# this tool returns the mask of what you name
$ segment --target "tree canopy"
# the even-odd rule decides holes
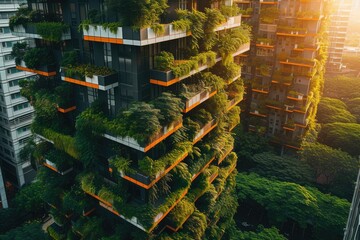
[[[348,100],[346,104],[347,104],[349,110],[356,118],[358,123],[360,123],[360,97],[356,97],[358,98],[355,98]]]
[[[251,171],[260,175],[264,177],[271,178],[283,181],[287,181],[294,182],[301,184],[310,184],[314,182],[314,175],[313,171],[308,164],[303,161],[297,159],[292,157],[284,156],[279,156],[272,153],[262,153],[260,154],[255,154],[252,159],[256,165]]]
[[[327,78],[324,85],[324,96],[333,98],[342,99],[349,99],[357,97],[360,97],[360,78],[341,76],[337,76],[335,77]]]
[[[348,110],[346,104],[340,100],[337,99],[324,97],[325,98],[322,98],[318,106],[317,119],[319,123],[331,123],[335,122],[352,123],[356,123],[356,117],[351,114]]]
[[[317,183],[321,184],[326,185],[329,191],[339,196],[349,199],[352,197],[354,180],[356,179],[358,168],[358,161],[345,152],[330,147],[319,143],[313,143],[309,144],[305,144],[302,151],[300,153],[303,160],[309,165],[313,168],[316,176]]]
[[[249,174],[239,173],[237,176],[237,193],[239,200],[249,200],[254,201],[263,206],[267,211],[269,219],[272,223],[279,225],[289,219],[296,221],[303,227],[309,224],[313,225],[316,239],[339,239],[343,234],[343,229],[345,226],[350,205],[348,201],[337,197],[322,193],[316,189],[311,187],[306,187],[293,183],[285,182],[264,178],[254,173]]]
[[[237,239],[240,240],[286,240],[287,238],[280,234],[278,229],[276,227],[266,228],[260,225],[256,230],[255,232],[253,231],[241,231],[237,230],[232,236]]]
[[[5,240],[35,240],[33,239],[40,240],[48,240],[49,238],[47,234],[41,229],[41,224],[37,222],[33,222],[33,223],[26,224],[22,226],[13,229],[9,231],[5,234],[4,235],[0,235],[0,239]]]
[[[360,150],[359,146],[360,140],[360,124],[352,123],[331,123],[323,125],[318,137],[319,142],[325,144],[334,148],[338,148],[348,153],[353,156],[356,156],[360,155]]]

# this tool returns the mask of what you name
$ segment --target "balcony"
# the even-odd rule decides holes
[[[237,105],[243,100],[243,98],[241,95],[240,97],[236,97],[232,99],[228,102],[226,111],[230,111],[232,109]]]
[[[183,38],[192,34],[189,31],[175,30],[173,24],[162,24],[164,31],[160,33],[155,32],[151,27],[143,28],[139,30],[135,30],[131,27],[117,27],[116,29],[112,30],[101,25],[90,24],[86,27],[87,28],[83,27],[83,32],[84,40],[89,41],[101,42],[108,43],[129,45],[136,46],[144,46],[157,43]],[[215,31],[218,31],[241,26],[241,15],[228,18],[226,22],[215,28]]]
[[[155,206],[146,204],[144,205],[133,202],[122,203],[123,199],[122,194],[112,187],[110,183],[103,179],[95,179],[99,182],[96,183],[98,187],[94,187],[94,181],[90,179],[90,182],[81,181],[81,186],[84,192],[91,196],[99,201],[99,205],[114,214],[140,229],[148,233],[152,232],[157,225],[164,219],[185,196],[187,194],[189,186],[183,186],[173,190],[170,194],[163,198],[161,202]],[[116,202],[120,203],[121,209],[115,209],[120,206],[113,203]],[[119,210],[126,213],[122,215]],[[133,211],[136,207],[138,211]]]
[[[306,37],[307,31],[307,29],[303,28],[292,27],[288,26],[278,26],[277,29],[277,35],[280,36],[298,37]]]
[[[274,33],[275,33],[277,29],[277,25],[275,24],[267,24],[261,23],[259,26],[259,31]]]
[[[174,232],[177,232],[189,218],[193,213],[195,210],[194,202],[192,202],[188,199],[184,197],[178,204],[170,213],[167,218],[168,222],[170,223],[165,226]]]
[[[296,92],[297,91],[289,91],[287,97],[287,99],[296,101],[300,101],[304,100],[304,94]]]
[[[263,114],[260,110],[256,109],[254,109],[250,111],[250,113],[251,115],[265,118],[269,115],[265,114]]]
[[[193,140],[193,144],[195,144],[199,141],[207,134],[214,129],[217,125],[217,121],[214,119],[213,119],[202,127],[196,134]]]
[[[224,153],[218,157],[218,165],[220,165],[227,156],[232,152],[234,147],[233,144],[232,145],[226,146],[224,149]]]
[[[47,159],[46,159],[44,163],[42,164],[46,167],[62,175],[65,175],[73,170],[73,167],[69,167],[69,168],[63,170],[59,170],[58,165],[54,163]]]
[[[227,18],[227,21],[224,23],[218,26],[213,30],[215,31],[219,31],[233,28],[241,26],[241,19],[242,15],[240,13],[240,15]]]
[[[43,24],[41,23],[36,23],[32,24],[30,23],[25,26],[21,25],[14,26],[14,30],[12,32],[13,35],[20,37],[30,38],[37,39],[48,40],[48,36],[47,35],[39,34],[36,24]],[[71,40],[71,36],[70,29],[71,28],[67,27],[67,30],[63,32],[60,38],[55,40],[63,41],[66,40]],[[61,25],[61,23],[53,23],[56,24]],[[51,39],[52,36],[49,35]],[[63,25],[62,28],[65,28]]]
[[[261,84],[253,83],[252,86],[252,91],[255,92],[259,93],[268,94],[270,89],[270,86],[267,84]]]
[[[23,71],[34,73],[35,73],[42,76],[48,77],[55,76],[56,74],[56,69],[55,65],[48,65],[37,67],[36,69],[34,68],[30,68],[26,67],[26,65],[24,61],[21,61],[21,64],[16,66],[16,69]]]
[[[207,52],[204,52],[192,57],[187,60],[173,60],[173,62],[168,62],[166,67],[160,66],[162,67],[156,67],[159,69],[154,69],[150,70],[150,83],[162,86],[169,86],[202,71],[213,66],[217,62],[221,60],[221,58],[216,58],[216,53],[211,51]],[[163,55],[172,56],[172,53],[162,52],[156,58],[163,58]]]
[[[295,131],[295,127],[296,129],[294,122],[289,120],[288,119],[287,124],[286,122],[283,126],[283,129],[289,131],[293,131],[291,132]]]
[[[278,1],[276,0],[272,1],[274,0],[261,0],[260,3],[260,4],[265,5],[273,5],[278,4]]]
[[[182,127],[182,120],[178,121],[176,121],[167,126],[163,127],[160,131],[160,132],[156,134],[149,139],[148,143],[144,144],[141,144],[133,138],[128,136],[126,137],[115,136],[111,133],[110,132],[103,135],[106,138],[110,140],[143,152],[147,152],[148,151],[176,131],[181,127]]]
[[[247,18],[251,17],[251,16],[253,12],[253,8],[250,7],[246,9],[242,9],[240,12],[242,15],[242,17]]]
[[[184,143],[177,145],[170,151],[155,161],[159,163],[162,162],[164,163],[164,167],[155,174],[153,176],[149,174],[142,173],[139,169],[131,168],[130,170],[126,169],[120,169],[116,168],[116,161],[120,161],[117,159],[109,160],[109,166],[110,164],[109,172],[114,174],[114,170],[119,173],[120,177],[141,187],[145,189],[149,189],[153,186],[168,173],[187,157],[191,147],[193,143],[185,144]]]
[[[297,13],[297,19],[303,21],[317,21],[321,19],[323,17],[321,16],[319,11],[301,11]]]
[[[118,74],[113,72],[109,70],[105,71],[104,75],[100,75],[104,70],[104,69],[100,71],[96,75],[96,71],[91,77],[89,76],[85,76],[79,71],[75,70],[74,74],[74,69],[68,68],[61,68],[61,79],[66,82],[72,83],[78,85],[87,87],[97,89],[104,91],[114,88],[118,86]],[[94,66],[86,65],[82,65],[78,67],[81,68],[91,68]]]
[[[164,24],[164,32],[160,34],[155,32],[150,28],[144,28],[139,30],[135,30],[130,27],[118,27],[116,31],[110,31],[110,29],[107,29],[100,25],[89,25],[89,30],[83,29],[84,40],[89,41],[101,42],[119,44],[138,46],[144,46],[148,45],[176,39],[183,38],[189,35],[189,33],[185,31],[178,31],[174,29],[172,24]]]
[[[288,58],[284,61],[280,61],[281,64],[293,66],[304,67],[311,68],[315,67],[316,62],[314,60],[305,58],[301,58],[297,57],[298,58]]]
[[[269,100],[271,99],[265,101],[265,103],[266,107],[277,110],[281,110],[283,108],[284,104],[282,102],[274,100]]]
[[[185,108],[183,111],[183,113],[187,113],[199,105],[203,102],[207,100],[213,96],[217,93],[217,90],[213,89],[209,90],[204,90],[196,95],[191,97],[190,99],[186,100],[185,104]]]
[[[204,172],[204,170],[208,168],[213,161],[215,160],[215,155],[213,158],[212,156],[209,160],[198,172],[193,174],[191,180],[192,183],[200,174]]]
[[[58,106],[57,108],[58,112],[62,113],[66,113],[71,112],[76,110],[76,106],[67,107],[63,107],[63,108]]]

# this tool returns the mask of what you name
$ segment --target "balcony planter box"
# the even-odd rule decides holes
[[[114,73],[106,76],[95,75],[95,73],[91,78],[86,76],[84,80],[80,77],[74,76],[76,77],[67,77],[66,74],[66,70],[65,68],[61,68],[61,79],[64,81],[76,84],[105,91],[118,86],[118,73]]]
[[[215,119],[212,120],[203,126],[195,136],[193,142],[193,144],[197,143],[200,140],[213,129],[217,126],[217,123]]]
[[[73,167],[68,167],[70,168],[60,170],[55,163],[51,162],[50,160],[46,159],[44,165],[49,168],[53,170],[54,171],[58,172],[59,174],[64,175],[72,171],[73,169]]]
[[[19,37],[33,38],[38,39],[44,39],[37,33],[36,26],[32,24],[29,24],[24,27],[23,25],[19,25],[14,27],[14,31],[12,31],[12,34]],[[61,40],[70,40],[71,38],[70,28],[69,27],[68,31],[62,34]]]
[[[215,31],[218,31],[232,28],[241,26],[241,19],[242,15],[240,14],[241,15],[230,17],[228,18],[226,22],[215,28]]]
[[[89,41],[104,42],[119,44],[123,44],[123,32],[122,27],[118,27],[116,33],[111,32],[109,29],[105,29],[103,26],[99,25],[89,25],[89,29],[87,30],[83,28],[84,41],[85,40]]]
[[[21,61],[21,64],[16,66],[17,69],[20,70],[35,73],[44,76],[48,77],[57,75],[56,74],[56,71],[57,69],[55,65],[47,65],[38,67],[35,69],[31,69],[27,67],[24,61]]]
[[[208,90],[204,90],[187,100],[186,99],[185,105],[185,109],[182,111],[185,113],[189,112],[191,110],[203,102],[207,100],[216,94],[218,92],[214,89],[210,89]]]
[[[150,71],[150,83],[151,83],[159,85],[168,86],[180,81],[180,79],[175,77],[175,76],[171,70],[167,71],[163,71],[152,69]]]
[[[155,43],[162,42],[185,37],[188,35],[186,31],[174,31],[172,24],[164,24],[164,33],[160,34],[156,34],[151,28],[144,28],[135,30],[131,27],[118,27],[117,32],[113,33],[109,30],[100,25],[90,25],[88,30],[83,29],[84,36],[84,40],[91,41],[102,42],[106,42],[118,44],[141,46],[147,45]]]

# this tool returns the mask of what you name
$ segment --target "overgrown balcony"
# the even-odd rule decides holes
[[[279,17],[280,13],[279,9],[275,6],[270,6],[264,7],[262,6],[260,10],[260,22],[264,24],[275,24],[277,20]],[[276,2],[261,2],[262,5],[266,4],[267,5],[273,5],[278,3]]]
[[[176,131],[181,127],[182,127],[182,120],[180,119],[160,128],[156,133],[157,134],[152,135],[145,140],[140,142],[134,138],[130,136],[120,137],[122,136],[117,136],[116,131],[112,131],[110,130],[106,133],[104,135],[105,138],[140,151],[145,152],[146,152],[155,146],[169,136]],[[136,135],[142,134],[141,133],[141,132],[137,132]],[[115,129],[116,127],[112,128]]]
[[[186,84],[182,84],[180,87],[179,93],[177,94],[182,100],[185,104],[185,109],[184,107],[183,113],[187,113],[216,94],[218,89],[222,89],[224,85],[224,80],[216,75],[209,72],[203,74],[199,74],[189,79]]]
[[[227,156],[231,153],[234,148],[234,138],[230,135],[232,134],[225,134],[224,137],[223,145],[220,151],[216,154],[216,158],[217,162],[218,165],[222,163]]]
[[[186,37],[191,35],[192,26],[193,24],[189,18],[185,17],[168,24],[153,23],[151,27],[145,26],[122,26],[120,22],[98,23],[94,24],[90,19],[83,21],[79,27],[79,28],[83,30],[84,40],[90,41],[139,46],[144,46]],[[213,31],[219,31],[233,28],[241,26],[241,15],[233,16],[227,16],[226,19],[219,10],[213,10],[218,12],[222,19],[219,23],[214,26]],[[189,15],[194,14],[188,12]],[[206,18],[208,13],[205,13]]]
[[[182,116],[183,104],[179,98],[169,93],[163,93],[162,95],[151,102],[150,103],[140,102],[133,103],[128,109],[121,112],[115,119],[111,120],[106,119],[100,116],[100,118],[104,128],[103,136],[110,140],[143,152],[146,152],[158,144],[182,127]]]
[[[256,45],[257,47],[270,48],[274,48],[274,41],[273,39],[263,38],[257,38],[256,41]]]
[[[193,140],[193,144],[197,143],[199,141],[206,135],[211,131],[217,126],[217,122],[216,119],[213,119],[209,121],[209,122],[202,126],[200,130],[196,133],[194,138]]]
[[[42,76],[48,77],[55,76],[57,73],[57,69],[55,65],[53,64],[48,65],[36,66],[28,67],[24,61],[21,61],[19,65],[16,65],[16,69],[23,71],[35,73]]]
[[[182,111],[185,113],[189,112],[189,111],[197,106],[203,102],[210,98],[217,93],[217,90],[213,89],[208,89],[210,90],[204,90],[193,96],[187,100],[185,104],[185,109]]]
[[[251,115],[265,118],[268,116],[268,110],[265,106],[264,108],[264,103],[260,104],[252,103],[251,106],[250,113]]]
[[[55,63],[55,59],[52,51],[48,48],[29,48],[26,42],[20,42],[13,45],[12,54],[15,58],[16,68],[19,70],[35,73],[47,77],[55,76],[57,73],[57,71]]]
[[[277,30],[277,25],[275,24],[268,24],[262,23],[260,24],[259,25],[259,31],[266,32],[275,33]]]
[[[226,113],[225,121],[227,125],[227,129],[229,132],[233,130],[239,123],[240,125],[240,116],[241,110],[239,106],[236,106],[234,107]]]
[[[241,80],[231,83],[233,84],[228,85],[227,89],[226,89],[228,97],[228,103],[226,111],[229,111],[243,100],[244,90],[243,80],[239,81]]]
[[[263,84],[255,82],[253,83],[252,84],[252,91],[254,92],[268,94],[270,89],[270,85],[268,84]]]
[[[278,110],[281,110],[283,108],[284,104],[283,102],[275,100],[273,100],[269,99],[265,101],[265,103],[266,107]]]
[[[64,68],[63,66],[61,69],[61,79],[66,82],[72,83],[78,85],[106,91],[110,89],[118,86],[118,74],[113,70],[106,67],[102,67],[90,65],[77,65],[79,66],[68,67]]]
[[[287,95],[287,99],[297,101],[303,101],[304,99],[304,94],[291,90],[292,91],[289,91]]]
[[[194,202],[190,202],[186,197],[179,202],[176,206],[169,214],[167,218],[169,222],[166,227],[173,231],[173,232],[177,232],[188,219],[193,213],[195,211],[195,207]]]
[[[294,77],[289,73],[285,72],[282,70],[277,70],[279,71],[275,71],[275,72],[272,76],[272,83],[280,83],[286,85],[291,85],[293,81]]]
[[[320,20],[321,16],[319,11],[299,11],[296,16],[297,16],[297,19],[300,20],[304,21],[309,20],[317,21]]]
[[[290,57],[282,60],[280,60],[280,62],[281,64],[293,66],[304,67],[312,68],[315,67],[316,61],[312,59],[299,57],[291,58]]]
[[[74,159],[62,151],[51,149],[46,153],[45,158],[46,158],[43,163],[44,166],[62,175],[64,175],[72,171],[74,163]]]
[[[191,160],[188,164],[189,168],[189,172],[192,174],[191,181],[192,182],[202,173],[208,168],[215,159],[215,156],[212,154],[214,153],[206,153],[208,154],[204,154],[201,156]]]
[[[289,68],[283,68],[279,71],[284,75],[295,76],[302,76],[306,77],[311,78],[314,76],[315,72],[316,72],[314,68],[312,70],[308,70],[300,69],[300,67],[296,68],[291,68],[291,66],[287,67]]]
[[[249,7],[250,8],[243,9],[239,12],[241,13],[243,17],[250,17],[251,16],[253,12],[253,8]]]
[[[110,159],[109,160],[109,171],[114,175],[118,175],[122,178],[139,186],[145,189],[149,189],[155,185],[159,181],[169,172],[173,169],[188,156],[188,153],[192,151],[192,142],[182,142],[176,144],[170,151],[158,159],[154,160],[149,157],[145,157],[138,162],[137,166],[133,166],[130,159],[127,159],[122,157],[116,156]]]
[[[143,46],[186,37],[190,34],[187,30],[175,30],[173,24],[163,24],[160,28],[153,28],[149,27],[136,30],[130,27],[124,27],[116,26],[120,24],[112,23],[114,24],[110,24],[96,25],[83,25],[83,30],[84,40],[89,41],[102,42],[109,43],[130,45],[137,46]]]
[[[163,86],[169,86],[201,71],[213,66],[216,62],[216,53],[211,51],[207,52],[201,53],[187,60],[174,60],[173,54],[166,52],[161,52],[155,59],[155,69],[150,71],[150,83]]]
[[[57,42],[71,39],[71,35],[70,28],[69,26],[63,23],[57,22],[41,22],[39,23],[30,24],[24,25],[26,26],[20,25],[14,26],[14,31],[13,29],[12,34],[16,36],[21,37],[36,39],[40,39],[48,41]]]
[[[280,36],[301,37],[305,37],[307,33],[308,32],[306,28],[294,27],[281,25],[277,27],[277,35]]]
[[[170,193],[162,194],[154,201],[144,204],[140,204],[127,197],[126,190],[120,186],[111,184],[100,177],[93,174],[84,174],[80,179],[82,189],[91,196],[100,201],[100,205],[109,211],[142,230],[148,232],[152,232],[155,227],[163,220],[180,201],[184,198],[188,191],[190,184],[189,180],[191,177],[185,164],[181,164],[174,169],[175,173],[173,178],[170,182]]]
[[[40,39],[47,41],[54,42],[58,42],[64,40],[71,40],[70,28],[68,24],[63,23],[61,19],[56,15],[49,14],[48,12],[37,10],[32,10],[25,5],[19,8],[15,15],[10,18],[9,24],[12,34],[20,37]]]
[[[289,131],[295,131],[295,123],[292,119],[288,119],[283,125],[283,129]]]

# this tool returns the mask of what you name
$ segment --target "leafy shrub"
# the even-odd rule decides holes
[[[45,48],[32,48],[28,50],[27,50],[25,54],[23,59],[25,63],[28,68],[37,68],[41,66],[50,65],[54,63],[55,61],[54,57],[52,53],[49,49]]]
[[[36,30],[37,32],[44,40],[56,42],[60,41],[62,37],[62,34],[69,30],[69,26],[66,24],[58,22],[41,22],[35,24]]]
[[[70,66],[75,66],[78,62],[78,55],[77,51],[68,51],[64,52],[61,62],[61,66],[67,67]]]
[[[155,68],[161,71],[167,71],[171,69],[174,63],[174,58],[173,54],[165,51],[163,51],[156,55],[154,60],[155,62]]]

